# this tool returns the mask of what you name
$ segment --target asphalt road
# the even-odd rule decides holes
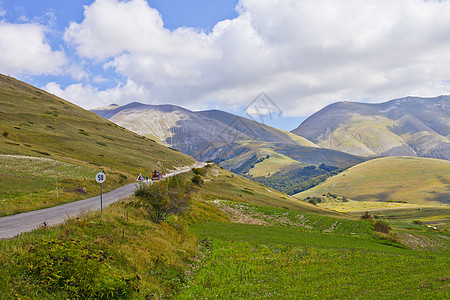
[[[44,223],[49,226],[62,223],[70,217],[74,217],[86,212],[91,211],[100,210],[100,196],[96,196],[94,197],[53,207],[10,216],[0,218],[0,239],[11,238],[21,233],[31,231],[44,225]],[[139,183],[133,183],[118,188],[112,191],[103,194],[102,199],[103,207],[107,207],[111,204],[116,202],[133,194]],[[167,177],[189,171],[192,167],[186,167],[184,168],[167,174]],[[203,167],[206,164],[200,163],[193,167]]]

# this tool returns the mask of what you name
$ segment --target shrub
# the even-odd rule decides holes
[[[40,240],[33,245],[24,256],[24,261],[25,273],[39,282],[42,287],[52,292],[60,292],[67,293],[72,298],[81,298],[85,299],[90,298],[100,299],[123,298],[130,294],[137,289],[136,282],[140,278],[137,276],[125,279],[121,276],[111,271],[108,262],[111,258],[101,251],[91,251],[79,241],[70,239],[64,240],[51,239],[47,240]]]
[[[322,202],[322,198],[318,197],[315,197],[311,198],[307,201],[310,203],[316,205]]]
[[[195,173],[193,174],[204,176],[206,174],[206,170],[202,168],[194,168],[191,170]]]
[[[369,219],[373,219],[372,214],[371,216],[367,210],[361,217],[361,219],[365,220]]]
[[[165,220],[168,216],[181,214],[189,209],[191,201],[191,188],[190,184],[181,180],[179,176],[175,176],[165,180],[149,186],[142,186],[136,190],[135,195],[138,199],[136,205],[145,209],[149,215],[150,219],[156,223],[160,223]]]
[[[9,133],[9,132],[4,131],[2,135],[6,138],[8,137]]]
[[[203,183],[204,182],[200,175],[196,175],[191,179],[192,183],[199,185]]]
[[[377,220],[374,224],[374,230],[377,232],[379,232],[387,234],[390,232],[391,228],[388,223],[385,222],[381,220]]]

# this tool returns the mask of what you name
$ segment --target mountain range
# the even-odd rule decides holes
[[[213,160],[224,167],[242,174],[249,174],[257,176],[267,176],[301,167],[324,164],[339,167],[348,167],[366,160],[363,158],[331,149],[325,149],[302,137],[249,119],[218,110],[198,111],[194,112],[181,107],[170,105],[150,105],[134,102],[123,106],[113,105],[92,111],[115,123],[141,135],[154,139],[167,146],[174,148],[199,160],[205,161]]]
[[[340,102],[329,105],[308,118],[297,128],[290,132],[306,138],[322,147],[341,151],[355,155],[368,157],[385,156],[410,156],[434,158],[450,160],[450,96],[440,96],[433,98],[408,97],[377,104],[371,104],[348,102]]]

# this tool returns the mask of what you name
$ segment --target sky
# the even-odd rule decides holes
[[[135,101],[150,104],[174,104],[193,110],[220,109],[252,118],[285,130],[293,130],[307,117],[329,104],[339,101],[351,101],[377,103],[408,96],[431,97],[450,93],[450,1],[424,0],[147,0],[0,0],[0,73],[12,76],[57,95],[86,109],[103,107],[113,103],[123,105]]]

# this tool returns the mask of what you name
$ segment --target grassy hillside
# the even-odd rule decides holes
[[[167,170],[180,166],[193,164],[193,159],[179,152],[163,146],[147,138],[140,136],[60,98],[10,77],[0,74],[0,153],[1,157],[0,172],[0,200],[6,199],[0,206],[0,215],[52,205],[86,196],[71,192],[75,189],[87,186],[89,192],[94,184],[94,175],[101,170],[105,170],[108,176],[106,190],[128,182],[134,181],[139,173],[149,174],[152,169]],[[60,196],[56,197],[56,185],[61,185]],[[46,158],[45,163],[39,163],[34,157]],[[20,208],[8,206],[12,202],[19,203]],[[15,157],[8,157],[4,155],[15,155]],[[52,191],[55,195],[49,195]]]
[[[374,201],[379,202],[394,201],[403,201],[412,204],[439,204],[446,205],[450,204],[450,162],[443,160],[421,158],[399,157],[389,157],[376,159],[357,165],[334,177],[330,178],[325,182],[311,189],[295,195],[296,198],[302,199],[308,197],[320,196],[329,193],[335,194],[359,201]]]
[[[289,209],[306,213],[342,217],[347,218],[344,214],[318,207],[291,197],[285,194],[265,186],[261,184],[230,172],[214,165],[208,168],[204,168],[206,172],[201,192],[205,200],[228,200],[275,207]]]
[[[192,163],[192,159],[186,156],[162,146],[148,139],[133,133],[90,112],[80,108],[62,99],[9,77],[1,75],[0,80],[0,133],[0,153],[50,157],[66,161],[93,165],[99,168],[109,168],[135,174],[154,166],[158,161],[162,162],[164,168],[169,169],[178,166]]]

